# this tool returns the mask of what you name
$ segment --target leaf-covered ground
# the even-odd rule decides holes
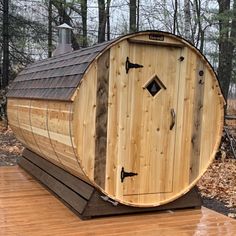
[[[198,183],[198,187],[200,191],[201,195],[203,199],[203,204],[208,207],[225,214],[231,217],[236,219],[236,158],[235,154],[236,148],[236,120],[226,120],[226,125],[224,129],[228,134],[224,131],[219,152],[217,153],[216,158],[202,177]],[[228,111],[228,115],[235,116],[236,114],[236,110],[234,109]]]
[[[17,159],[21,154],[23,150],[23,146],[15,137],[11,129],[10,128],[6,129],[5,127],[0,124],[0,166],[12,166],[17,164]]]
[[[222,159],[218,160],[215,160],[211,165],[203,176],[198,183],[198,187],[203,198],[203,203],[210,208],[220,211],[225,214],[231,217],[236,218],[236,159],[227,159],[223,160]],[[220,207],[222,209],[216,209]],[[223,206],[219,206],[219,204]]]

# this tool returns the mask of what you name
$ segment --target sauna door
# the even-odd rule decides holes
[[[108,141],[108,155],[113,152],[117,168],[117,180],[120,186],[116,186],[116,191],[120,187],[123,196],[138,195],[155,194],[167,192],[172,192],[174,164],[174,158],[176,131],[177,123],[176,125],[177,102],[178,90],[181,49],[174,47],[163,47],[151,45],[131,43],[127,43],[122,49],[111,52],[111,61],[113,57],[112,53],[116,53],[116,57],[124,60],[118,68],[119,62],[111,65],[111,73],[115,73],[117,77],[111,78],[110,90],[109,113],[108,124],[112,130],[108,130],[109,136],[111,137]]]

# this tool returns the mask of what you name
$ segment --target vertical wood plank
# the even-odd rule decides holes
[[[73,147],[76,152],[76,154],[79,163],[83,171],[92,182],[94,178],[94,170],[95,148],[95,143],[96,129],[95,125],[96,115],[96,103],[97,81],[97,61],[95,61],[91,67],[84,76],[82,80],[80,85],[77,90],[74,98],[72,110],[73,118],[70,132],[73,138]]]
[[[199,58],[196,69],[195,86],[193,101],[194,101],[193,106],[193,111],[192,130],[191,143],[190,164],[190,174],[189,179],[190,183],[195,179],[196,179],[199,174],[200,157],[201,139],[202,126],[203,110],[204,95],[205,81],[205,66],[202,60]]]
[[[189,128],[185,126],[190,125],[190,120],[192,120],[191,115],[191,106],[192,108],[191,100],[192,102],[191,96],[192,86],[193,88],[191,77],[191,72],[189,64],[189,61],[194,62],[194,59],[189,52],[188,48],[184,48],[181,52],[181,56],[185,58],[183,61],[178,61],[180,66],[179,79],[178,100],[176,118],[177,127],[176,128],[175,147],[174,154],[175,158],[174,159],[174,168],[173,189],[173,193],[180,191],[180,186],[187,186],[189,183],[189,159],[188,161],[189,152],[187,143],[190,138],[189,132],[184,132]]]
[[[107,139],[107,128],[108,106],[108,102],[109,80],[109,68],[110,50],[108,50],[98,59],[97,64],[98,67],[97,72],[97,86],[96,119],[96,128],[95,151],[94,175],[94,180],[102,189],[105,187],[106,167],[106,161]]]
[[[126,142],[126,138],[124,133],[128,131],[123,129],[125,120],[121,120],[123,116],[122,113],[124,114],[128,106],[127,101],[127,86],[128,76],[125,71],[125,62],[129,49],[127,41],[122,42],[117,44],[111,49],[110,54],[110,64],[109,87],[108,110],[108,116],[107,133],[108,131],[107,140],[107,149],[106,176],[106,180],[105,191],[115,197],[119,199],[123,199],[123,187],[121,184],[120,175],[124,157],[126,146],[130,146]],[[127,119],[130,119],[129,114],[130,113],[126,113]],[[119,91],[122,89],[123,91],[122,97]]]

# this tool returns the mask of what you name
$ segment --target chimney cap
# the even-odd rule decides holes
[[[63,23],[63,24],[56,27],[58,28],[71,29],[72,31],[73,28],[67,24],[66,23]]]

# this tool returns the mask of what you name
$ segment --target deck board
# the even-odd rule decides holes
[[[28,236],[37,235],[41,236],[48,235],[60,235],[65,236],[74,235],[78,236],[99,235],[109,236],[130,235],[146,236],[159,235],[163,236],[174,235],[236,235],[236,221],[206,208],[198,209],[158,212],[160,213],[153,213],[137,214],[122,216],[98,218],[86,221],[81,220],[55,197],[29,175],[20,168],[16,166],[14,167],[0,167],[0,235],[8,236]]]

